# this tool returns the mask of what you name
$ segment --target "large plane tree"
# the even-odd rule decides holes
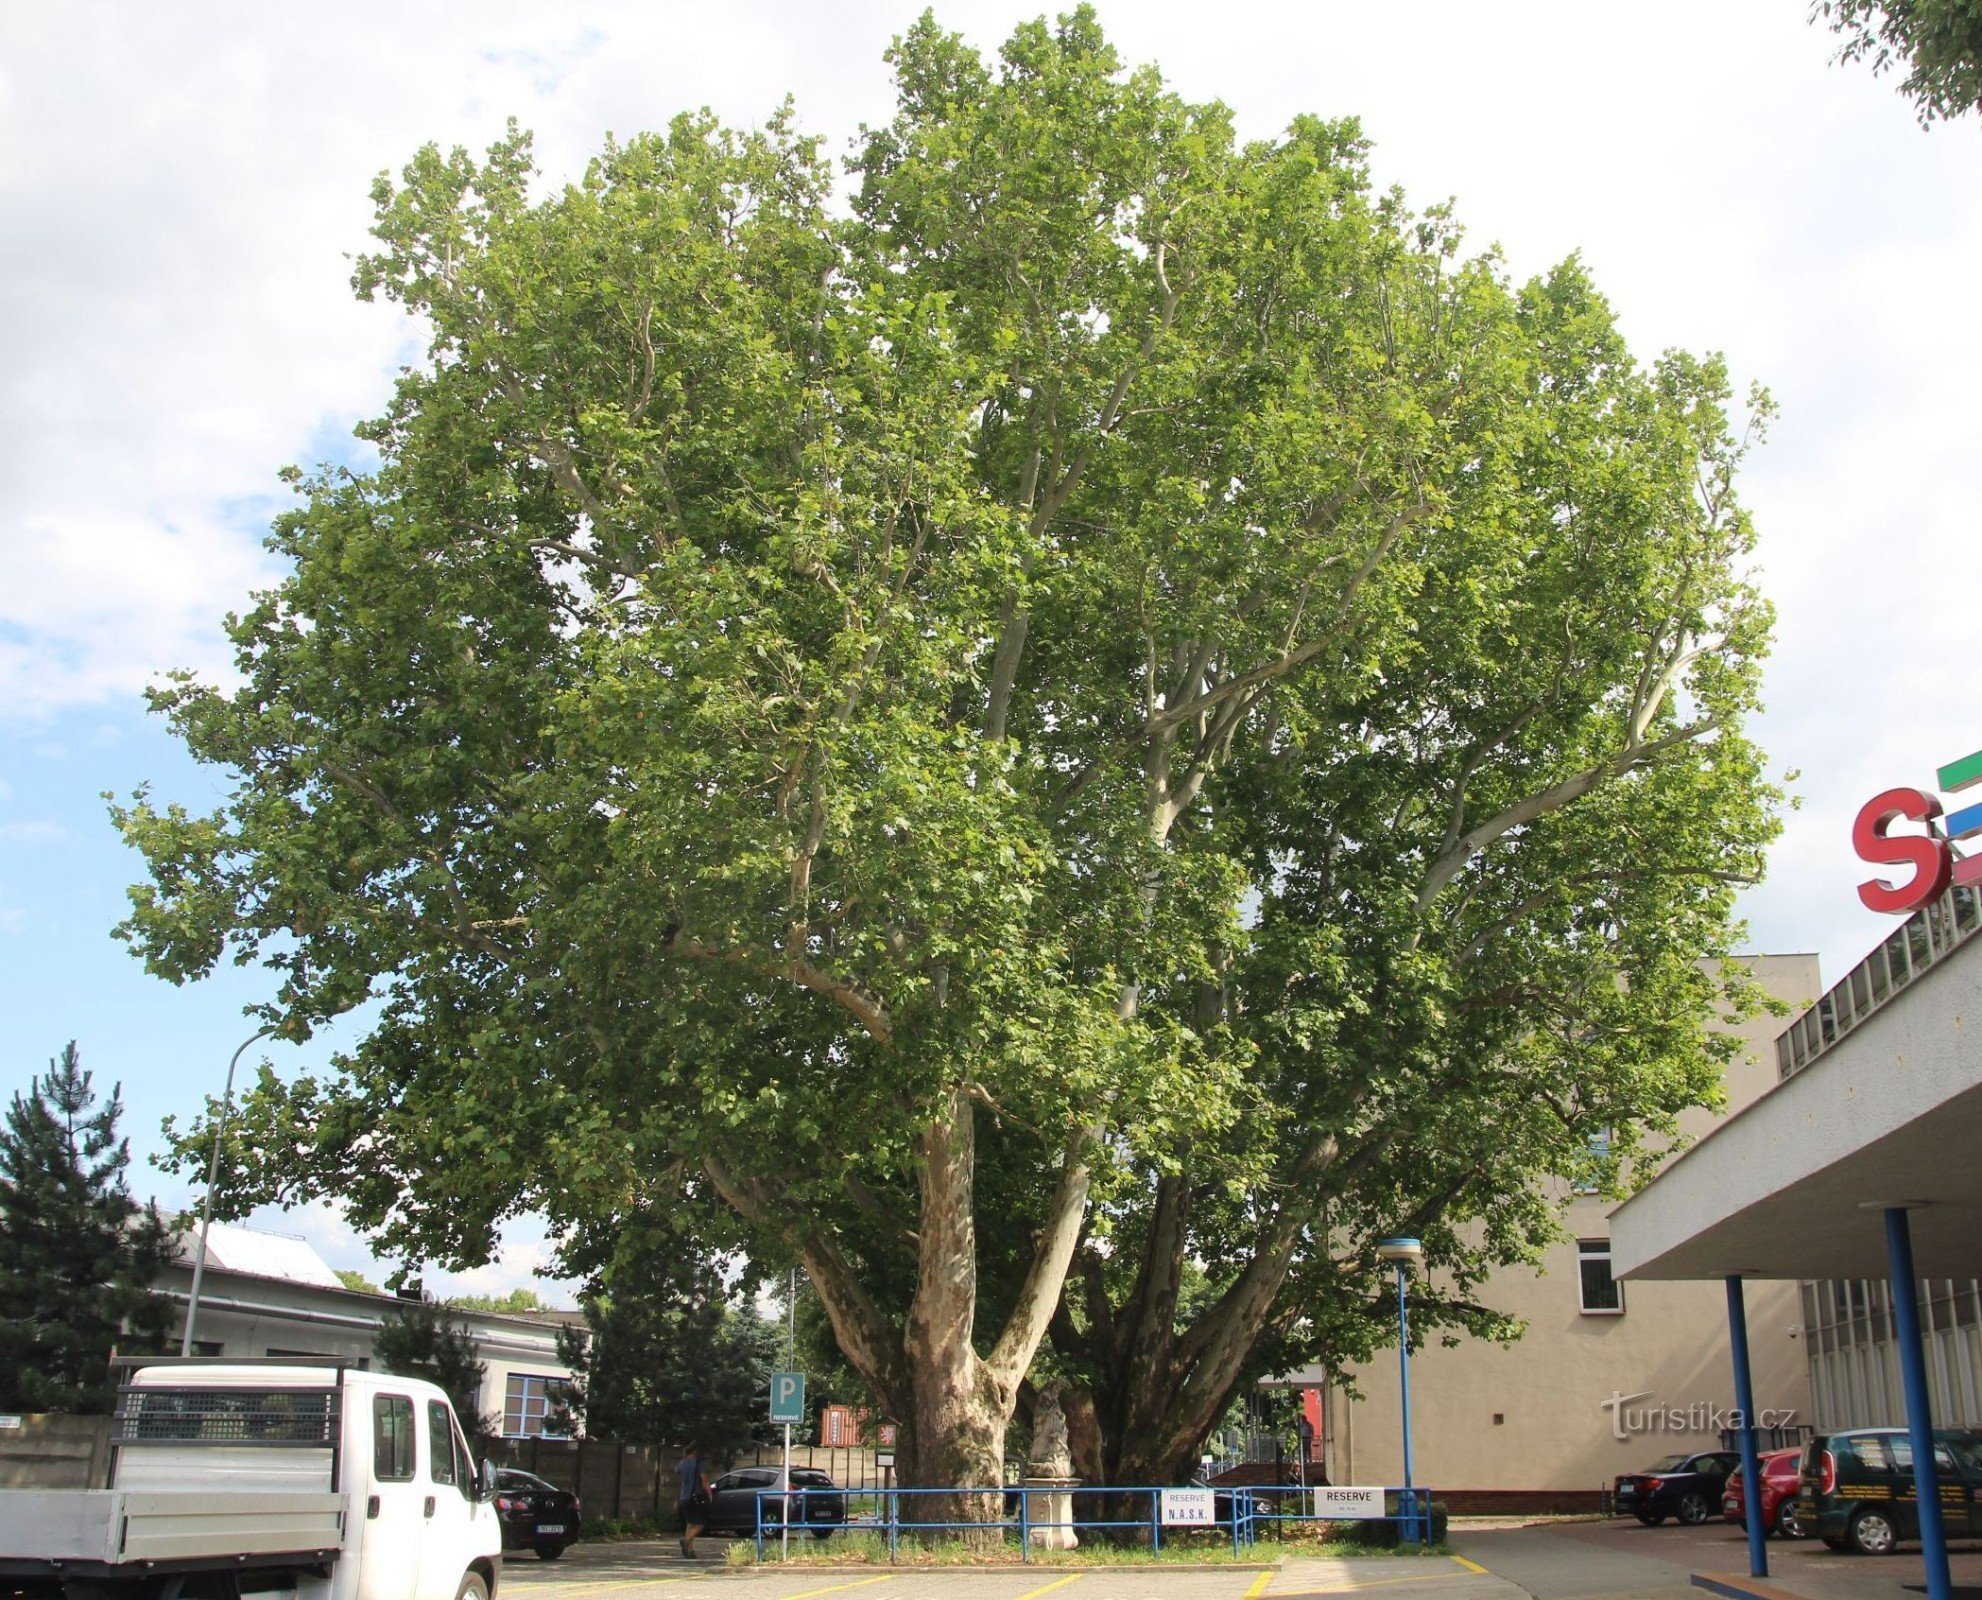
[[[123,933],[157,972],[186,980],[230,955],[271,970],[268,1015],[304,1031],[371,1001],[366,1036],[322,1078],[260,1081],[228,1138],[233,1203],[335,1193],[402,1253],[477,1260],[502,1217],[533,1208],[602,1260],[615,1217],[673,1216],[701,1249],[800,1257],[846,1358],[900,1422],[904,1483],[997,1483],[1008,1425],[1050,1327],[1122,1460],[1159,1465],[1288,1323],[1289,1296],[1317,1274],[1347,1282],[1378,1217],[1485,1218],[1490,1249],[1537,1223],[1524,1186],[1605,1128],[1656,1120],[1712,1091],[1705,956],[1725,945],[1732,882],[1756,872],[1774,801],[1745,733],[1769,618],[1741,572],[1751,534],[1730,487],[1740,447],[1720,366],[1678,355],[1640,368],[1577,263],[1518,287],[1445,216],[1372,189],[1356,125],[1307,119],[1258,144],[1116,59],[1089,12],[1020,28],[992,62],[925,19],[894,47],[898,110],[857,144],[844,207],[831,164],[785,113],[751,133],[698,116],[606,149],[570,187],[540,188],[521,135],[479,159],[427,149],[377,191],[377,242],[355,282],[421,318],[431,344],[365,437],[377,463],[305,474],[270,540],[290,574],[232,623],[238,683],[175,682],[156,701],[195,755],[236,775],[212,816],[138,798],[117,815],[150,867]],[[1479,1238],[1453,1223],[1446,1255],[1464,1271]],[[1196,1323],[1176,1284],[1209,1274]]]

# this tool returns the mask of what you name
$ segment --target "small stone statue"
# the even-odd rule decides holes
[[[1028,1477],[1072,1477],[1074,1471],[1069,1447],[1067,1423],[1061,1403],[1065,1380],[1055,1379],[1043,1386],[1035,1409],[1031,1448],[1027,1465]]]

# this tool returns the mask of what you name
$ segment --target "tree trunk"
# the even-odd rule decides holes
[[[943,1114],[926,1130],[922,1143],[918,1285],[906,1322],[903,1342],[911,1412],[905,1420],[914,1442],[909,1461],[898,1464],[899,1481],[907,1488],[961,1488],[1001,1486],[1005,1435],[1016,1400],[1016,1383],[1003,1390],[975,1349],[977,1255],[974,1212],[975,1104],[961,1085],[949,1092]],[[998,1517],[998,1495],[915,1495],[902,1506],[902,1519],[921,1522],[988,1521]]]

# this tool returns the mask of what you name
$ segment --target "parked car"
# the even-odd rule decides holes
[[[1614,1481],[1614,1508],[1617,1515],[1633,1515],[1646,1526],[1655,1526],[1674,1516],[1685,1525],[1699,1525],[1708,1520],[1715,1505],[1719,1504],[1729,1475],[1740,1462],[1737,1453],[1716,1451],[1664,1457],[1642,1473],[1622,1475]]]
[[[1872,1554],[1892,1554],[1901,1542],[1919,1538],[1911,1437],[1905,1429],[1877,1427],[1816,1436],[1806,1445],[1801,1460],[1799,1522],[1833,1550]],[[1936,1430],[1935,1457],[1945,1525],[1953,1537],[1982,1535],[1982,1508],[1977,1505],[1977,1489],[1982,1486],[1982,1434],[1964,1430]]]
[[[781,1470],[773,1466],[737,1469],[718,1478],[711,1487],[711,1505],[706,1526],[709,1531],[753,1536],[759,1527],[758,1501],[762,1500],[762,1527],[782,1527],[785,1502],[779,1491],[783,1486]],[[791,1474],[793,1530],[805,1529],[821,1540],[846,1523],[845,1497],[827,1473],[807,1468],[793,1468]]]
[[[525,1470],[505,1468],[497,1472],[494,1504],[501,1524],[503,1550],[522,1549],[533,1550],[541,1560],[555,1560],[579,1537],[583,1507],[576,1496]]]
[[[1764,1453],[1760,1458],[1762,1486],[1761,1510],[1765,1530],[1785,1538],[1801,1538],[1809,1536],[1797,1518],[1802,1454],[1800,1447]],[[1723,1515],[1730,1524],[1745,1525],[1745,1471],[1738,1465],[1728,1479],[1722,1502]]]

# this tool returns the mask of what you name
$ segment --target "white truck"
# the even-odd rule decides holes
[[[501,1533],[493,1500],[494,1464],[476,1465],[445,1393],[431,1383],[314,1360],[147,1359],[129,1364],[112,1420],[108,1488],[86,1490],[0,1490],[0,1592],[78,1600],[234,1600],[265,1592],[273,1600],[492,1600],[501,1573]]]

